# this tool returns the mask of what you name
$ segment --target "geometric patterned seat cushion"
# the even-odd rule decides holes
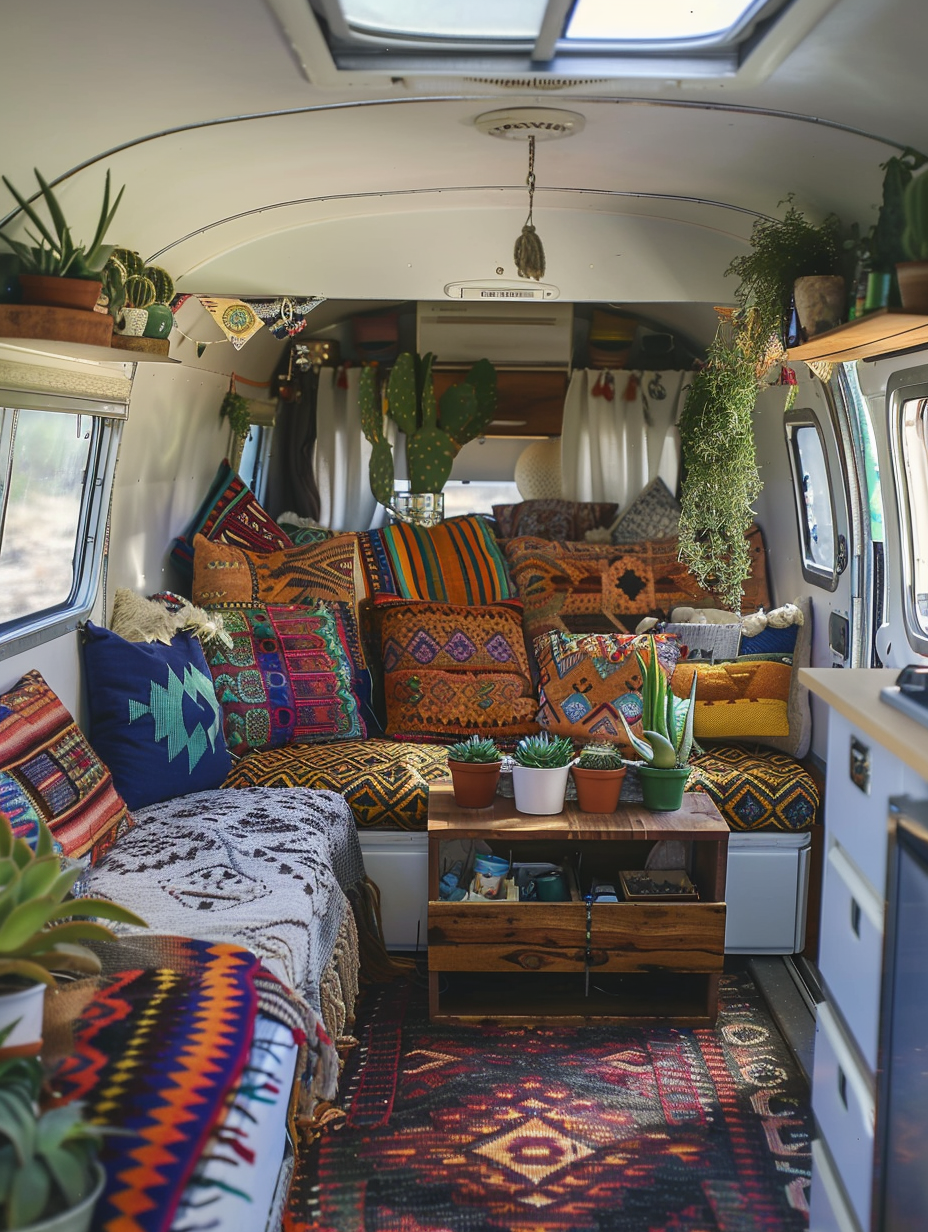
[[[293,545],[290,538],[263,508],[243,481],[233,469],[228,460],[224,458],[201,505],[182,534],[175,539],[170,555],[171,559],[186,579],[191,578],[193,567],[193,539],[199,532],[209,540],[235,545],[252,551],[269,551]]]
[[[251,753],[234,766],[224,786],[230,788],[267,787],[307,787],[330,790],[342,794],[353,812],[357,826],[362,829],[427,830],[428,784],[448,777],[446,749],[440,745],[403,743],[385,739],[367,739],[324,745],[295,745]]]
[[[523,623],[528,641],[552,629],[576,633],[606,632],[631,633],[645,615],[667,620],[675,606],[720,605],[714,594],[701,588],[678,557],[678,540],[644,541],[619,545],[549,541],[530,537],[508,540],[503,546],[519,597],[524,605]],[[752,573],[744,583],[743,611],[769,606],[765,554],[760,529],[753,525],[746,535]]]
[[[687,790],[707,793],[733,830],[746,831],[773,829],[788,831],[803,831],[811,828],[815,821],[820,799],[815,782],[803,766],[788,755],[770,750],[751,751],[733,746],[719,746],[690,759],[691,773]]]
[[[387,722],[385,732],[396,739],[428,740],[459,739],[473,733],[504,740],[539,731],[535,716],[537,708],[521,626],[521,611],[502,605],[475,607],[435,603],[407,603],[381,608],[382,653]]]

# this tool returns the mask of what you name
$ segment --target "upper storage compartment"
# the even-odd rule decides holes
[[[572,353],[573,307],[570,303],[510,304],[471,302],[425,302],[417,305],[417,349],[420,354],[435,353],[439,366],[470,365],[483,357],[498,366],[569,369]]]

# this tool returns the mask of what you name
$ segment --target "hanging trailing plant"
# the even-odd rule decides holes
[[[752,326],[737,327],[725,320],[718,327],[705,367],[696,374],[687,396],[680,422],[683,471],[679,544],[680,555],[701,587],[715,593],[725,609],[740,611],[744,583],[750,573],[750,556],[745,533],[754,517],[752,505],[762,487],[757,466],[752,418],[759,383],[753,345],[744,345]]]
[[[234,376],[230,382],[230,386],[224,398],[220,408],[220,419],[228,418],[233,433],[239,438],[243,440],[249,435],[251,424],[251,415],[247,399],[236,392]]]

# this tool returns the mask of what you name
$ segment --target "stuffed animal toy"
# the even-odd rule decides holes
[[[742,619],[742,636],[747,637],[755,637],[769,625],[773,628],[786,628],[792,625],[803,625],[803,619],[802,610],[796,604],[788,603],[767,613],[762,609]]]

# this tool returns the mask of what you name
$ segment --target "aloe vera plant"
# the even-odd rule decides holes
[[[51,229],[30,202],[22,196],[4,175],[3,182],[35,230],[26,232],[33,246],[10,238],[4,231],[0,235],[16,255],[24,273],[93,280],[98,278],[113,249],[102,242],[122,198],[124,185],[110,206],[110,171],[106,173],[103,202],[93,240],[87,245],[75,243],[56,195],[36,168],[35,175],[51,220]]]
[[[447,756],[449,760],[473,764],[487,764],[501,761],[502,755],[494,740],[490,738],[482,738],[476,733],[465,739],[447,747]]]
[[[688,764],[693,742],[694,703],[697,679],[695,672],[688,699],[676,698],[658,661],[657,645],[652,635],[648,640],[648,656],[646,660],[638,650],[636,654],[642,679],[642,718],[643,738],[633,733],[623,715],[622,720],[628,738],[642,759],[656,769],[682,768]]]
[[[64,971],[94,974],[100,971],[100,959],[80,942],[116,939],[114,932],[86,917],[101,918],[146,928],[147,924],[130,910],[107,900],[92,898],[67,899],[67,895],[79,875],[80,868],[63,871],[49,829],[40,822],[38,842],[34,851],[25,840],[15,838],[9,821],[0,814],[0,988],[9,988],[12,983],[42,983],[55,987],[54,971]]]

